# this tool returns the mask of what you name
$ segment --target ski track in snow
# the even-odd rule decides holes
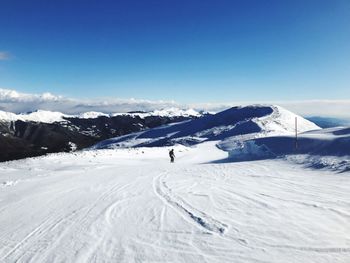
[[[209,161],[225,158],[224,153],[209,143],[192,149],[176,148],[177,155],[176,164],[169,164],[167,149],[163,148],[89,152],[70,154],[60,154],[0,164],[0,189],[0,262],[205,262],[350,262],[350,186],[348,173],[338,174],[328,171],[307,169],[282,160],[275,160],[216,164]]]
[[[192,207],[182,199],[173,194],[171,189],[169,188],[164,180],[166,177],[166,175],[160,175],[154,178],[154,186],[155,192],[161,199],[165,201],[165,203],[171,206],[176,209],[186,217],[190,217],[196,223],[205,229],[211,232],[215,233],[224,234],[228,226],[222,223],[221,223],[202,212]]]

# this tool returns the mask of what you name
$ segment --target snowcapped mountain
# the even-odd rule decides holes
[[[329,129],[322,129],[315,124],[279,106],[272,105],[253,105],[242,107],[235,107],[218,113],[214,115],[208,115],[178,123],[173,123],[159,127],[102,141],[93,146],[92,149],[110,149],[136,147],[150,147],[173,146],[177,144],[188,146],[200,144],[213,140],[218,148],[228,153],[227,161],[231,162],[264,159],[284,158],[313,167],[326,167],[341,171],[349,170],[350,164],[348,160],[350,153],[350,128],[341,127]],[[295,120],[297,120],[297,126],[298,140],[296,145],[295,132]]]
[[[38,110],[33,112],[27,113],[16,114],[10,112],[0,111],[0,121],[4,122],[7,121],[18,121],[16,120],[25,121],[38,122],[47,123],[62,122],[66,121],[64,118],[74,117],[73,116],[64,114],[60,112],[47,111],[43,110]]]
[[[116,113],[111,115],[114,116],[126,115],[133,116],[138,116],[142,118],[153,116],[168,117],[175,117],[179,116],[186,117],[200,117],[202,114],[200,112],[196,111],[193,109],[181,109],[172,107],[172,108],[165,109],[152,111],[148,112],[141,112],[121,113]]]
[[[10,112],[0,111],[0,121],[15,121],[19,119],[18,115]]]
[[[0,111],[0,144],[1,148],[0,157],[0,161],[9,160],[55,152],[68,151],[75,149],[81,149],[92,145],[99,141],[114,137],[132,133],[170,123],[187,120],[194,117],[188,117],[190,112],[186,115],[184,111],[174,109],[168,112],[164,111],[160,112],[142,113],[141,117],[136,113],[123,114],[113,116],[99,112],[88,112],[78,115],[69,115],[58,112],[45,111],[41,110],[25,114],[17,114]]]
[[[66,115],[60,112],[54,112],[50,111],[38,110],[39,111],[32,112],[28,114],[21,114],[17,115],[18,119],[18,120],[27,121],[37,122],[48,123],[60,122],[64,122],[66,120],[63,118],[71,117],[68,115]]]
[[[147,112],[114,113],[110,114],[101,112],[89,111],[91,112],[86,112],[76,115],[72,115],[66,114],[59,112],[54,111],[38,110],[33,112],[27,113],[16,114],[10,112],[0,111],[0,121],[15,121],[19,120],[24,121],[28,121],[46,123],[65,122],[69,119],[75,118],[86,119],[94,119],[100,117],[129,116],[144,118],[149,117],[167,117],[171,118],[178,117],[199,117],[203,114],[199,112],[192,109],[181,109],[172,107],[174,108],[158,110]]]
[[[140,146],[152,146],[173,145],[177,143],[188,145],[196,144],[205,141],[220,141],[224,142],[229,139],[245,136],[250,138],[277,135],[291,134],[295,132],[295,118],[298,117],[298,132],[320,129],[317,125],[278,106],[258,105],[251,105],[253,106],[236,107],[220,112],[214,115],[210,115],[180,123],[173,124],[112,139],[98,143],[94,148],[142,147]]]
[[[342,149],[350,146],[348,133],[341,138],[336,131],[331,137],[326,130],[322,130],[314,123],[279,106],[273,105],[252,105],[246,106],[234,107],[216,114],[204,114],[191,110],[184,110],[173,108],[149,112],[136,112],[113,114],[107,114],[100,112],[87,112],[76,116],[42,110],[26,114],[17,114],[0,111],[0,139],[5,146],[13,152],[15,157],[10,157],[6,149],[0,156],[0,160],[6,160],[22,156],[31,156],[31,151],[36,155],[49,152],[70,151],[72,145],[78,149],[92,146],[92,149],[166,146],[178,144],[188,146],[214,140],[219,148],[229,153],[229,157],[238,160],[244,160],[269,158],[299,153],[304,154],[335,155],[337,150],[326,150],[329,149]],[[296,153],[295,148],[295,122],[297,118],[300,145]],[[346,149],[337,155],[350,155]],[[23,150],[23,144],[28,150]]]
[[[81,114],[77,116],[71,116],[71,118],[75,118],[79,117],[77,118],[88,119],[92,119],[97,118],[102,116],[107,117],[111,117],[109,116],[111,115],[107,114],[101,112],[89,111],[91,112],[86,112]]]

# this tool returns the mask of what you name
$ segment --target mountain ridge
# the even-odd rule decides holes
[[[42,155],[47,153],[64,152],[71,151],[76,149],[80,150],[93,145],[99,141],[107,139],[112,137],[119,136],[174,122],[182,121],[196,117],[192,116],[176,116],[172,115],[164,116],[151,115],[141,117],[134,114],[127,114],[112,116],[102,115],[90,112],[80,118],[75,116],[71,117],[58,112],[37,111],[31,113],[19,115],[8,113],[0,112],[0,161],[5,161],[35,156]]]
[[[262,136],[281,134],[290,134],[294,132],[295,118],[299,119],[299,127],[298,132],[302,132],[315,129],[320,129],[317,125],[277,105],[271,105],[257,104],[255,105],[233,107],[213,115],[204,116],[200,118],[156,128],[157,129],[142,131],[137,133],[111,139],[98,143],[95,147],[96,149],[108,147],[109,148],[127,147],[160,146],[173,145],[177,143],[188,145],[196,144],[204,141],[213,140],[218,140],[223,141],[229,138],[243,135]]]
[[[114,113],[106,113],[93,111],[85,112],[79,113],[81,114],[71,115],[56,111],[38,110],[26,113],[21,113],[17,114],[12,112],[2,111],[0,109],[0,121],[17,121],[15,120],[29,121],[47,123],[61,122],[65,122],[69,119],[75,118],[82,119],[94,119],[100,117],[105,117],[128,116],[138,116],[142,118],[153,116],[166,117],[198,117],[204,114],[209,114],[205,112],[204,113],[191,109],[183,109],[172,107],[171,108],[151,111],[145,112],[136,112]]]

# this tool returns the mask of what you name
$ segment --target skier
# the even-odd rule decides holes
[[[175,158],[174,149],[171,149],[169,152],[170,162],[173,163]]]

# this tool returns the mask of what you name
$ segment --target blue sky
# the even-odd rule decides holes
[[[350,1],[324,0],[295,0],[291,1],[251,0],[233,1],[183,0],[74,1],[70,0],[44,1],[34,1],[2,0],[0,7],[0,87],[31,93],[49,92],[71,97],[95,98],[99,97],[136,98],[154,100],[173,100],[182,103],[241,101],[305,100],[316,99],[350,99]]]

